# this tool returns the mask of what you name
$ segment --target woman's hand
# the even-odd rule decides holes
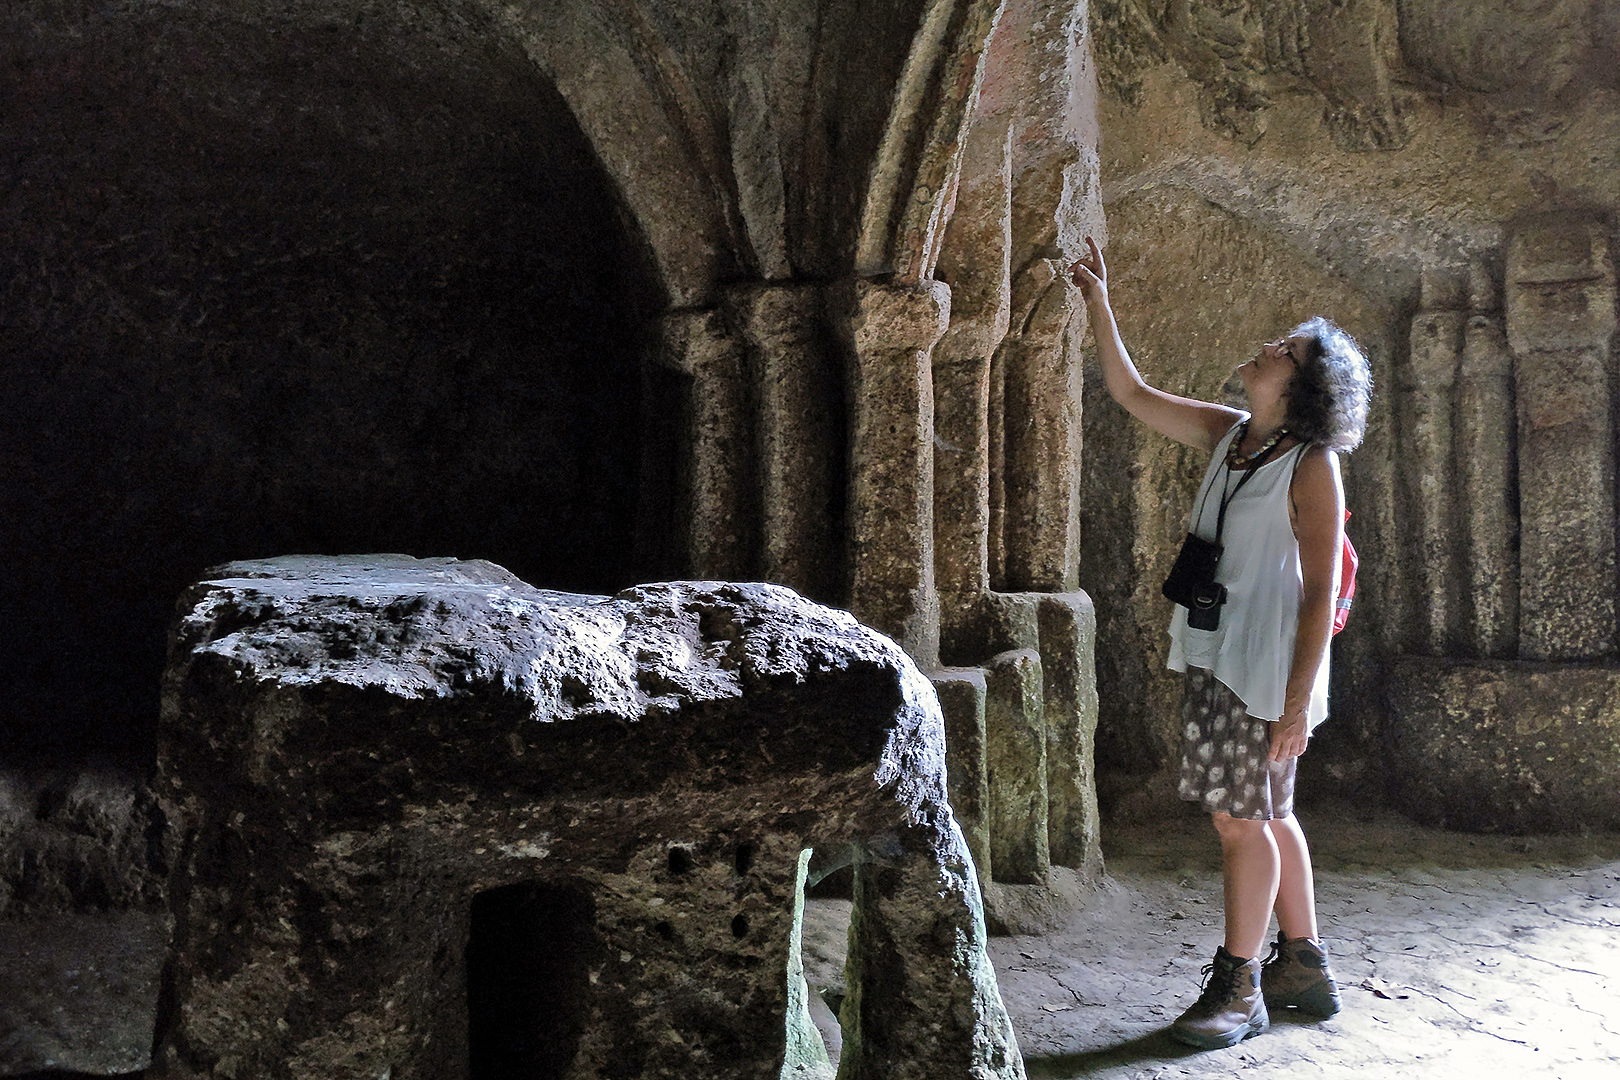
[[[1080,289],[1088,305],[1100,303],[1106,307],[1108,302],[1106,266],[1098,246],[1092,237],[1087,236],[1088,254],[1082,257],[1070,267],[1071,280]]]
[[[1069,267],[1070,280],[1082,291],[1104,381],[1111,396],[1132,415],[1167,437],[1209,453],[1243,414],[1226,406],[1169,394],[1145,383],[1131,360],[1121,338],[1117,322],[1109,304],[1107,268],[1095,239],[1086,237],[1088,253]]]
[[[1303,705],[1285,712],[1281,718],[1270,725],[1270,748],[1269,761],[1279,763],[1301,756],[1305,752],[1308,741],[1307,706]]]

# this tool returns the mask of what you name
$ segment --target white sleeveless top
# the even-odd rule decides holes
[[[1306,448],[1302,444],[1261,465],[1228,503],[1215,579],[1227,587],[1228,596],[1216,631],[1201,631],[1187,626],[1187,609],[1176,604],[1170,627],[1169,668],[1184,672],[1189,665],[1207,669],[1243,701],[1251,715],[1266,720],[1280,719],[1295,643],[1303,587],[1298,548],[1290,520],[1288,500],[1292,477]],[[1227,451],[1239,428],[1235,425],[1216,447],[1193,507],[1189,530],[1210,541],[1215,538],[1223,481],[1229,494],[1246,473],[1226,468]],[[1324,650],[1307,711],[1310,730],[1326,719],[1330,650]]]

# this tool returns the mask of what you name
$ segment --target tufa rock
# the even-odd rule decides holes
[[[342,559],[303,557],[230,564],[184,594],[165,676],[158,793],[183,846],[171,886],[176,936],[160,1011],[153,1076],[456,1078],[484,1069],[530,1069],[561,1076],[794,1076],[824,1069],[796,951],[807,848],[855,849],[855,910],[842,1016],[844,1077],[1022,1077],[1022,1063],[990,968],[976,872],[946,799],[943,724],[929,684],[893,642],[780,586],[707,583],[648,584],[609,599],[536,590],[491,563],[371,556]]]

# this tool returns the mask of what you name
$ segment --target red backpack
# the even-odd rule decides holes
[[[1332,634],[1336,635],[1344,629],[1349,615],[1356,584],[1355,580],[1359,562],[1356,551],[1346,532],[1344,535],[1340,574],[1334,613]],[[1351,515],[1348,509],[1344,512],[1346,523]]]

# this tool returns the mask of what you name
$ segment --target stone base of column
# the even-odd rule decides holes
[[[1391,665],[1387,692],[1393,724],[1395,776],[1398,803],[1417,820],[1445,828],[1497,832],[1578,832],[1620,829],[1620,669],[1608,666],[1512,661],[1477,661],[1402,656]]]

